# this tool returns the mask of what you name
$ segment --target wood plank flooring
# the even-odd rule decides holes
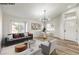
[[[57,55],[79,55],[79,46],[76,42],[65,40],[57,39],[57,47],[56,51]]]
[[[52,39],[57,39],[57,44],[56,53],[52,54],[55,55],[79,55],[79,44],[77,44],[77,42],[70,41],[65,39],[61,39],[58,37],[52,37]],[[40,39],[39,37],[38,39]]]

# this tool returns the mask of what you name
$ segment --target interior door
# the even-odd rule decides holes
[[[76,20],[74,19],[70,19],[72,20],[65,20],[65,39],[73,41],[76,41]]]
[[[64,36],[66,40],[76,41],[77,43],[77,24],[78,26],[77,21],[78,20],[77,17],[76,9],[75,8],[72,12],[72,9],[70,10],[66,13],[64,15]]]

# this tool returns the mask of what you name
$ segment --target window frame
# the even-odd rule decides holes
[[[23,22],[17,21],[12,21],[11,24],[11,33],[23,33],[27,32],[27,29],[26,28],[28,24],[27,22]],[[24,29],[23,32],[12,32],[12,23],[24,23],[24,27],[23,25]]]

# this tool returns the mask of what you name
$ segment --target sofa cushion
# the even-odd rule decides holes
[[[19,37],[24,37],[24,33],[19,33]]]
[[[19,34],[13,34],[13,38],[19,38],[20,37]]]

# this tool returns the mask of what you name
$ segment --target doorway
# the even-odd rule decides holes
[[[77,21],[78,20],[76,15],[76,11],[73,11],[65,14],[64,15],[64,39],[67,40],[74,41],[78,43],[77,34],[78,33],[77,30],[77,24],[78,26]]]

